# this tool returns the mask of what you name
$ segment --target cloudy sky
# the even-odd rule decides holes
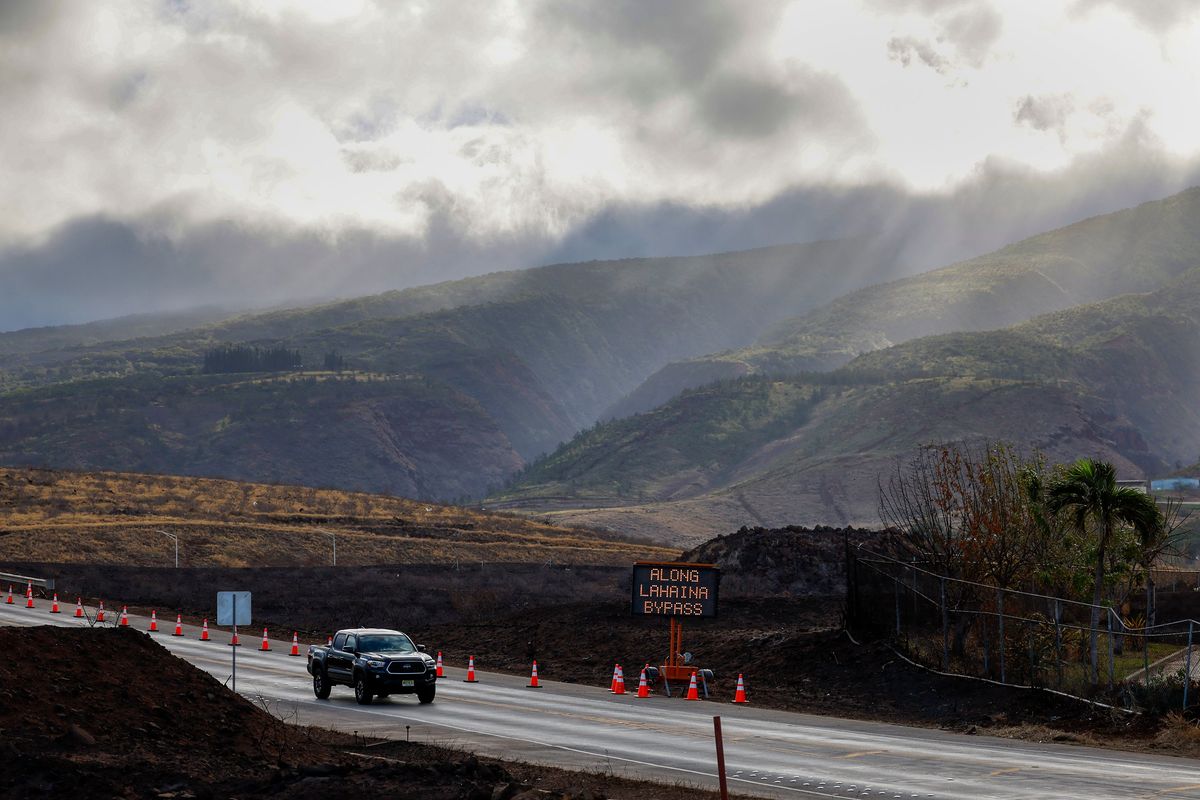
[[[1200,0],[597,0],[593,2],[396,2],[347,0],[71,2],[0,0],[0,286],[0,330],[215,303],[243,307],[343,296],[552,261],[704,252],[862,233],[895,236],[897,258],[880,275],[940,265],[1043,229],[1171,193],[1200,180]]]

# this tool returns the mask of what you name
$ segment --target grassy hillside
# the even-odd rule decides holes
[[[501,482],[522,463],[505,436],[477,403],[448,386],[420,378],[383,377],[350,379],[329,375],[285,376],[235,376],[141,377],[83,382],[0,395],[0,464],[43,465],[85,470],[113,469],[227,477],[381,491],[419,498],[446,499],[479,495]]]
[[[555,266],[517,273],[505,273],[312,308],[246,316],[167,336],[0,355],[0,459],[0,463],[160,471],[251,479],[262,478],[445,498],[484,494],[533,457],[554,447],[594,421],[603,409],[670,360],[749,342],[771,322],[833,297],[863,280],[877,245],[863,240],[792,246],[697,258],[651,259]],[[346,360],[346,380],[273,375],[198,375],[205,351],[221,343],[296,350],[310,369],[335,350]]]
[[[1199,269],[1186,273],[1157,293],[1127,296],[1046,315],[1005,330],[927,337],[866,355],[831,373],[772,379],[752,377],[720,383],[686,393],[653,411],[599,426],[530,468],[514,487],[494,499],[507,506],[546,511],[561,520],[586,520],[684,543],[739,524],[876,524],[877,482],[916,447],[930,442],[1005,439],[1044,450],[1054,460],[1095,454],[1115,461],[1123,475],[1133,476],[1200,452],[1200,276]],[[768,397],[811,398],[801,414],[788,402],[762,403]]]
[[[833,369],[860,355],[912,339],[941,333],[998,329],[1050,312],[1130,293],[1157,290],[1200,263],[1200,192],[1199,188],[1128,210],[1097,217],[1011,245],[993,253],[913,277],[855,291],[817,309],[772,327],[751,346],[666,367],[610,410],[613,417],[643,411],[686,388],[719,378],[750,374],[786,374]]]
[[[245,566],[328,565],[332,555],[331,533],[337,539],[337,565],[440,563],[466,561],[595,564],[627,564],[630,560],[674,558],[675,553],[594,531],[558,527],[525,519],[378,495],[290,486],[126,473],[88,473],[27,469],[0,469],[0,562],[83,562],[101,564],[168,566],[174,563],[174,543],[160,529],[179,535],[180,566]]]

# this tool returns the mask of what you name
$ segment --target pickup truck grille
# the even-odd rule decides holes
[[[425,672],[425,664],[421,661],[391,661],[387,668],[388,672],[394,674],[421,674]]]

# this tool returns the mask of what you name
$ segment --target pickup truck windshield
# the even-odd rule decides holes
[[[415,648],[408,636],[400,635],[381,635],[360,635],[358,641],[358,648],[360,652],[371,653],[375,652],[402,653],[415,652]]]

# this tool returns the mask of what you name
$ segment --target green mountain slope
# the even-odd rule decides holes
[[[0,419],[11,423],[0,434],[0,461],[262,478],[250,468],[271,461],[283,480],[351,488],[386,489],[381,466],[356,467],[353,457],[364,448],[359,428],[322,442],[330,459],[343,461],[338,470],[324,470],[308,447],[322,423],[306,411],[293,426],[248,425],[238,434],[248,457],[231,449],[212,451],[210,427],[186,424],[189,413],[220,420],[231,407],[252,413],[241,388],[252,376],[198,376],[205,351],[224,343],[300,351],[304,365],[321,367],[325,353],[338,352],[345,360],[348,374],[388,380],[370,381],[373,405],[388,403],[394,415],[379,431],[385,439],[399,414],[414,428],[425,429],[428,408],[412,395],[411,379],[452,400],[433,417],[447,426],[460,413],[454,436],[405,442],[393,463],[436,464],[458,439],[483,443],[469,458],[445,455],[463,474],[434,466],[429,476],[408,482],[425,496],[448,497],[483,493],[534,456],[551,449],[594,421],[602,410],[667,362],[753,341],[770,323],[825,301],[866,280],[878,244],[857,240],[782,247],[696,258],[652,259],[565,265],[484,277],[310,308],[244,316],[184,332],[125,341],[0,354]],[[137,423],[131,429],[126,414],[143,414],[194,381],[205,388],[165,430],[169,448]],[[307,409],[324,404],[325,382],[270,379],[275,397],[264,413],[277,416],[281,407]],[[44,408],[51,397],[55,408],[50,427],[41,427],[29,404]]]
[[[417,498],[440,499],[479,495],[519,467],[522,461],[484,410],[464,394],[419,378],[341,379],[322,377],[206,376],[105,380],[17,392],[0,397],[0,462],[11,465],[45,465],[84,470],[123,468],[148,472],[241,478],[329,487],[345,486],[350,475],[356,487]]]
[[[609,410],[608,416],[621,416],[650,408],[683,390],[719,378],[753,374],[788,374],[836,368],[858,355],[924,336],[947,332],[999,329],[1045,313],[1129,293],[1155,290],[1200,263],[1200,187],[1162,200],[1087,220],[1019,242],[990,254],[912,277],[855,291],[826,305],[771,328],[752,346],[667,366]]]
[[[927,337],[859,357],[835,372],[784,378],[749,377],[694,389],[652,411],[596,427],[528,469],[514,487],[492,499],[509,506],[550,512],[558,518],[612,526],[682,542],[709,536],[712,531],[745,524],[875,524],[878,483],[916,447],[932,442],[1004,439],[1045,450],[1050,457],[1065,460],[1091,453],[1114,460],[1129,477],[1200,453],[1200,268],[1149,294],[1129,295],[1042,316],[1004,330]],[[763,398],[808,398],[800,415],[794,402],[764,402]]]

